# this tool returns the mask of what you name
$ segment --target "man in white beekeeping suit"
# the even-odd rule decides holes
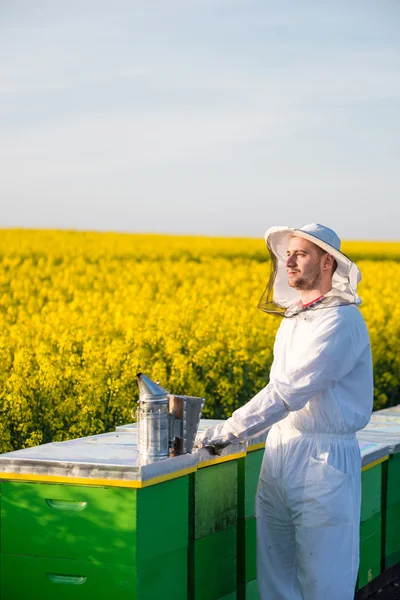
[[[356,265],[340,251],[340,241],[334,230],[312,223],[299,229],[288,227],[273,227],[266,232],[265,238],[271,257],[271,279],[258,305],[261,310],[284,317],[277,332],[274,348],[274,357],[268,385],[224,422],[199,434],[194,445],[219,447],[256,436],[269,429],[256,497],[257,539],[257,577],[261,600],[353,600],[359,562],[359,533],[361,490],[361,457],[355,434],[369,422],[373,403],[373,381],[370,342],[365,322],[358,308],[361,301],[356,291],[361,275]]]

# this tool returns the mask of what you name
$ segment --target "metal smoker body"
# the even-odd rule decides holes
[[[166,458],[171,455],[188,453],[192,451],[194,441],[197,431],[205,399],[191,396],[179,396],[171,394],[166,390],[140,372],[137,377],[140,392],[139,401],[139,407],[137,412],[138,432],[138,444],[139,454],[146,458]]]

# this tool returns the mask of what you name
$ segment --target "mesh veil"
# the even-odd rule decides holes
[[[289,286],[286,268],[286,252],[290,238],[294,233],[282,232],[275,236],[274,244],[271,243],[270,235],[266,240],[270,258],[270,267],[269,280],[257,306],[262,311],[272,315],[290,318],[304,311],[313,311],[340,305],[360,304],[361,300],[356,292],[357,283],[361,278],[358,268],[343,252],[340,257],[334,255],[335,259],[340,258],[337,268],[333,275],[332,282],[332,289],[320,299],[308,306],[304,306],[300,299],[298,290]]]

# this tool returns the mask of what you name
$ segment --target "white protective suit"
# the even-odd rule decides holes
[[[221,444],[238,439],[246,440],[270,428],[260,475],[256,500],[257,538],[257,576],[261,600],[353,600],[359,562],[359,534],[361,491],[361,457],[355,433],[369,422],[374,398],[370,342],[365,322],[357,306],[361,301],[342,276],[341,283],[328,294],[330,301],[318,308],[301,310],[282,320],[274,344],[274,358],[268,385],[223,423],[202,433],[196,443]],[[342,274],[346,260],[332,250]],[[355,303],[343,302],[343,296],[353,292]],[[352,270],[354,264],[345,256]],[[273,302],[280,302],[277,295]]]

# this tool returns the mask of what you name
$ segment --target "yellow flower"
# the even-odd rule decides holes
[[[204,414],[210,417],[226,417],[237,407],[251,398],[268,380],[274,337],[280,320],[261,313],[256,307],[269,275],[268,257],[263,240],[62,231],[2,230],[0,251],[0,452],[47,442],[89,435],[113,429],[117,423],[129,422],[138,397],[136,374],[141,370],[173,392],[204,396],[206,400]],[[400,400],[400,358],[397,347],[400,331],[400,308],[397,301],[397,284],[400,274],[400,243],[346,242],[342,249],[358,262],[364,277],[360,285],[361,309],[368,324],[373,351],[376,407]]]

